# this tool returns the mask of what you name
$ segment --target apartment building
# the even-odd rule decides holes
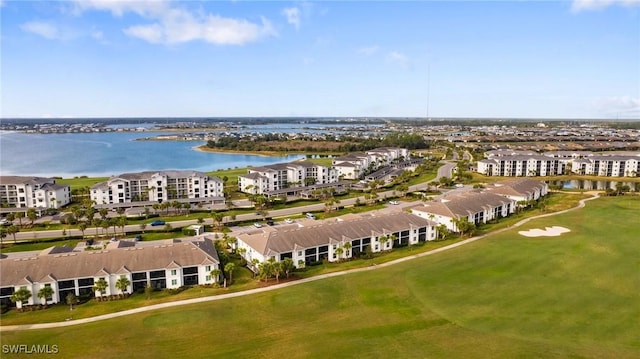
[[[27,301],[15,304],[19,308],[25,305],[44,304],[37,294],[41,288],[48,286],[53,289],[53,296],[44,299],[49,304],[64,302],[67,295],[72,293],[77,296],[105,296],[122,294],[116,287],[117,282],[122,276],[130,282],[124,293],[132,293],[148,286],[155,288],[177,288],[184,286],[216,283],[219,279],[211,275],[212,269],[220,269],[220,261],[212,239],[202,238],[176,239],[155,242],[151,245],[129,241],[110,242],[106,248],[97,250],[83,250],[83,248],[61,247],[52,247],[30,256],[0,259],[0,302],[9,303],[11,295],[20,288],[26,288],[32,295]],[[94,283],[103,278],[107,284],[105,294],[93,291]]]
[[[64,185],[56,184],[55,179],[51,178],[20,176],[0,176],[0,204],[10,207],[21,208],[60,208],[70,203],[71,199],[71,191],[69,185]]]
[[[177,199],[216,199],[224,197],[223,184],[219,178],[209,176],[204,173],[196,171],[149,171],[136,173],[127,173],[112,177],[107,181],[93,185],[90,192],[91,200],[97,204],[103,204],[126,203],[142,201],[160,202]]]
[[[250,168],[247,174],[238,176],[238,183],[239,191],[252,194],[260,194],[292,187],[300,187],[333,183],[338,182],[338,172],[333,168],[306,161],[277,164]]]
[[[334,158],[332,162],[333,166],[338,172],[339,177],[346,179],[361,179],[368,173],[372,172],[382,167],[388,166],[395,162],[410,160],[410,154],[408,150],[403,148],[387,147],[382,147],[363,152],[352,153],[347,155]]]
[[[394,247],[409,245],[436,239],[435,222],[401,211],[391,213],[378,211],[359,215],[350,214],[337,218],[320,221],[309,220],[303,225],[296,224],[264,227],[244,232],[237,236],[237,246],[245,250],[240,251],[249,264],[255,259],[260,263],[272,258],[278,262],[290,257],[297,267],[326,260],[332,262],[359,256],[370,248],[372,252],[388,250]]]

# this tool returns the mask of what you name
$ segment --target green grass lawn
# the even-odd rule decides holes
[[[586,209],[532,221],[520,228],[503,232],[452,250],[376,270],[350,274],[241,298],[166,309],[67,328],[2,333],[2,344],[57,344],[63,357],[119,358],[126,357],[278,357],[284,355],[295,358],[360,357],[472,358],[555,357],[631,358],[640,356],[640,278],[639,274],[640,231],[636,217],[640,210],[640,197],[601,198],[587,203]],[[516,231],[552,225],[566,226],[572,231],[559,237],[525,238]]]

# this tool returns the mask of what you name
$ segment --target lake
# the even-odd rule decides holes
[[[188,141],[136,141],[136,139],[158,135],[158,132],[116,132],[49,134],[29,134],[17,132],[0,131],[0,175],[42,176],[47,177],[59,176],[66,178],[78,176],[109,176],[124,173],[151,170],[194,170],[204,172],[221,169],[265,165],[290,161],[303,158],[303,154],[275,157],[241,154],[212,153],[196,151],[194,147],[204,144],[204,142]]]
[[[568,180],[566,181],[547,181],[547,183],[551,185],[560,186],[564,189],[571,189],[594,190],[605,190],[608,188],[612,189],[616,189],[616,183],[622,183],[622,185],[627,185],[633,191],[638,191],[640,188],[640,183],[632,182],[619,181],[599,180]]]

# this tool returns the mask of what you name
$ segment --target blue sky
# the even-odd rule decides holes
[[[262,2],[132,1],[85,0],[47,2],[2,0],[1,5],[1,117],[121,117],[226,116],[331,116],[567,118],[640,118],[640,0],[512,1],[401,2],[381,1]]]

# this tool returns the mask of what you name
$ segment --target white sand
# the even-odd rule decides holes
[[[533,229],[525,231],[519,231],[518,234],[528,237],[551,236],[559,236],[564,233],[570,232],[570,230],[566,228],[558,226],[554,226],[552,227],[546,227],[544,230],[540,229]]]

